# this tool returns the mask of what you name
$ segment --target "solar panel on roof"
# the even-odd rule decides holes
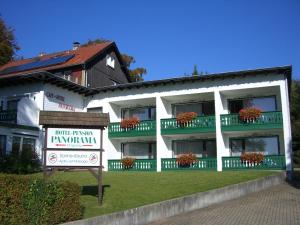
[[[41,60],[24,64],[19,66],[9,67],[1,71],[0,70],[0,74],[5,74],[10,73],[24,71],[39,68],[46,67],[63,63],[69,60],[75,56],[73,53],[72,55],[68,55],[56,57],[45,60]]]

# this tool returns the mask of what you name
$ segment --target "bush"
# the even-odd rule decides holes
[[[248,107],[250,108],[241,109],[239,112],[239,116],[240,120],[241,120],[245,122],[251,121],[255,121],[257,119],[261,116],[261,110],[257,108],[253,107]]]
[[[122,159],[121,158],[121,162],[124,168],[125,169],[129,169],[133,167],[135,160],[135,158],[126,157]]]
[[[242,154],[240,158],[243,163],[249,163],[260,164],[264,159],[264,155],[261,153],[242,153]]]
[[[182,113],[179,113],[176,117],[177,124],[179,124],[181,126],[186,126],[188,122],[190,122],[197,117],[197,113],[193,112],[186,112]]]
[[[8,225],[30,224],[39,225],[39,224],[46,225],[51,225],[79,219],[82,217],[82,209],[79,202],[80,188],[77,184],[73,184],[65,182],[45,181],[41,179],[34,179],[27,176],[13,175],[0,175],[0,218],[1,224]]]
[[[188,154],[183,154],[179,155],[176,159],[176,161],[180,167],[189,167],[193,164],[197,162],[197,159],[195,154],[191,153],[186,153]]]
[[[1,157],[0,161],[1,165],[0,168],[0,172],[10,173],[19,174],[27,174],[36,172],[40,171],[41,166],[40,163],[38,156],[36,153],[29,149],[24,149],[19,155],[17,154],[11,153],[8,155]]]
[[[139,118],[135,117],[131,117],[133,118],[124,119],[121,121],[120,126],[123,129],[134,129],[140,122]]]
[[[293,156],[294,166],[296,167],[300,167],[300,150],[296,150],[298,151],[294,151]]]

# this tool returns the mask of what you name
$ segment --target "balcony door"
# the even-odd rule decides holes
[[[126,157],[130,157],[138,159],[155,159],[156,157],[156,143],[154,142],[133,142],[129,143],[122,143],[122,158]]]
[[[136,117],[140,119],[138,120],[155,120],[156,118],[156,108],[154,107],[140,107],[138,108],[128,108],[122,109],[122,119],[127,119],[132,117]]]
[[[251,107],[255,107],[260,109],[264,112],[272,111],[276,111],[277,109],[276,102],[276,98],[275,96],[272,96],[268,97],[263,97],[251,98],[239,99],[235,99],[229,100],[229,107],[230,113],[238,113],[241,109]]]
[[[247,152],[257,152],[262,153],[265,155],[277,155],[280,153],[278,136],[265,136],[263,137],[256,137],[236,138],[232,138],[230,139],[230,143],[231,155],[234,156],[240,156],[242,153]]]
[[[172,109],[173,113],[173,117],[176,117],[178,114],[186,112],[193,112],[197,113],[198,116],[207,115],[214,115],[215,111],[214,106],[214,102],[212,101],[210,102],[201,102],[191,103],[177,104],[173,104]]]
[[[198,157],[216,157],[216,141],[214,140],[202,140],[198,139],[200,140],[179,140],[173,141],[172,145],[173,147],[173,153],[174,157],[176,157],[181,154],[193,153],[194,154]]]

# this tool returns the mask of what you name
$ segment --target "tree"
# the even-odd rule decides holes
[[[5,64],[13,60],[16,55],[16,51],[17,51],[20,49],[16,42],[14,34],[14,30],[10,27],[7,26],[2,18],[0,16],[0,66]]]
[[[205,75],[209,74],[208,73],[206,70],[205,72],[201,70],[200,72],[198,71],[197,66],[198,65],[194,65],[194,70],[193,68],[192,76]]]
[[[300,81],[297,81],[293,80],[291,86],[291,121],[292,127],[293,145],[294,157],[294,161],[299,167],[300,165]]]
[[[142,67],[138,67],[134,69],[130,69],[131,65],[135,63],[135,61],[134,57],[129,55],[125,53],[121,54],[122,59],[128,71],[132,82],[144,81],[142,75],[147,73],[147,71],[146,69]],[[108,42],[111,41],[103,38],[98,38],[93,40],[89,39],[87,43],[80,45],[83,46],[88,46],[90,45],[102,43]]]
[[[193,77],[194,76],[200,75],[198,74],[197,65],[194,65],[194,69],[192,73]]]
[[[109,42],[111,41],[103,38],[97,38],[93,40],[90,39],[85,43],[80,46],[85,47],[90,45],[103,43],[108,42]]]

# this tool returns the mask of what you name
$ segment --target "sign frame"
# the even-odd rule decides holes
[[[108,126],[109,120],[109,115],[104,113],[87,113],[77,112],[79,113],[71,112],[45,111],[40,111],[40,125],[43,125],[43,129],[45,133],[42,153],[43,169],[43,175],[44,179],[48,179],[52,175],[59,169],[87,169],[97,179],[98,183],[98,204],[101,205],[103,198],[103,161],[102,163],[104,150],[103,147],[103,130]],[[74,129],[78,130],[82,129],[87,130],[100,130],[100,133],[98,132],[100,143],[97,145],[99,148],[92,149],[74,148],[48,148],[47,141],[48,143],[48,135],[49,129]],[[74,151],[83,152],[97,152],[99,155],[99,162],[94,167],[93,165],[87,166],[65,165],[47,165],[47,151],[74,152]],[[80,121],[81,118],[84,121]]]

